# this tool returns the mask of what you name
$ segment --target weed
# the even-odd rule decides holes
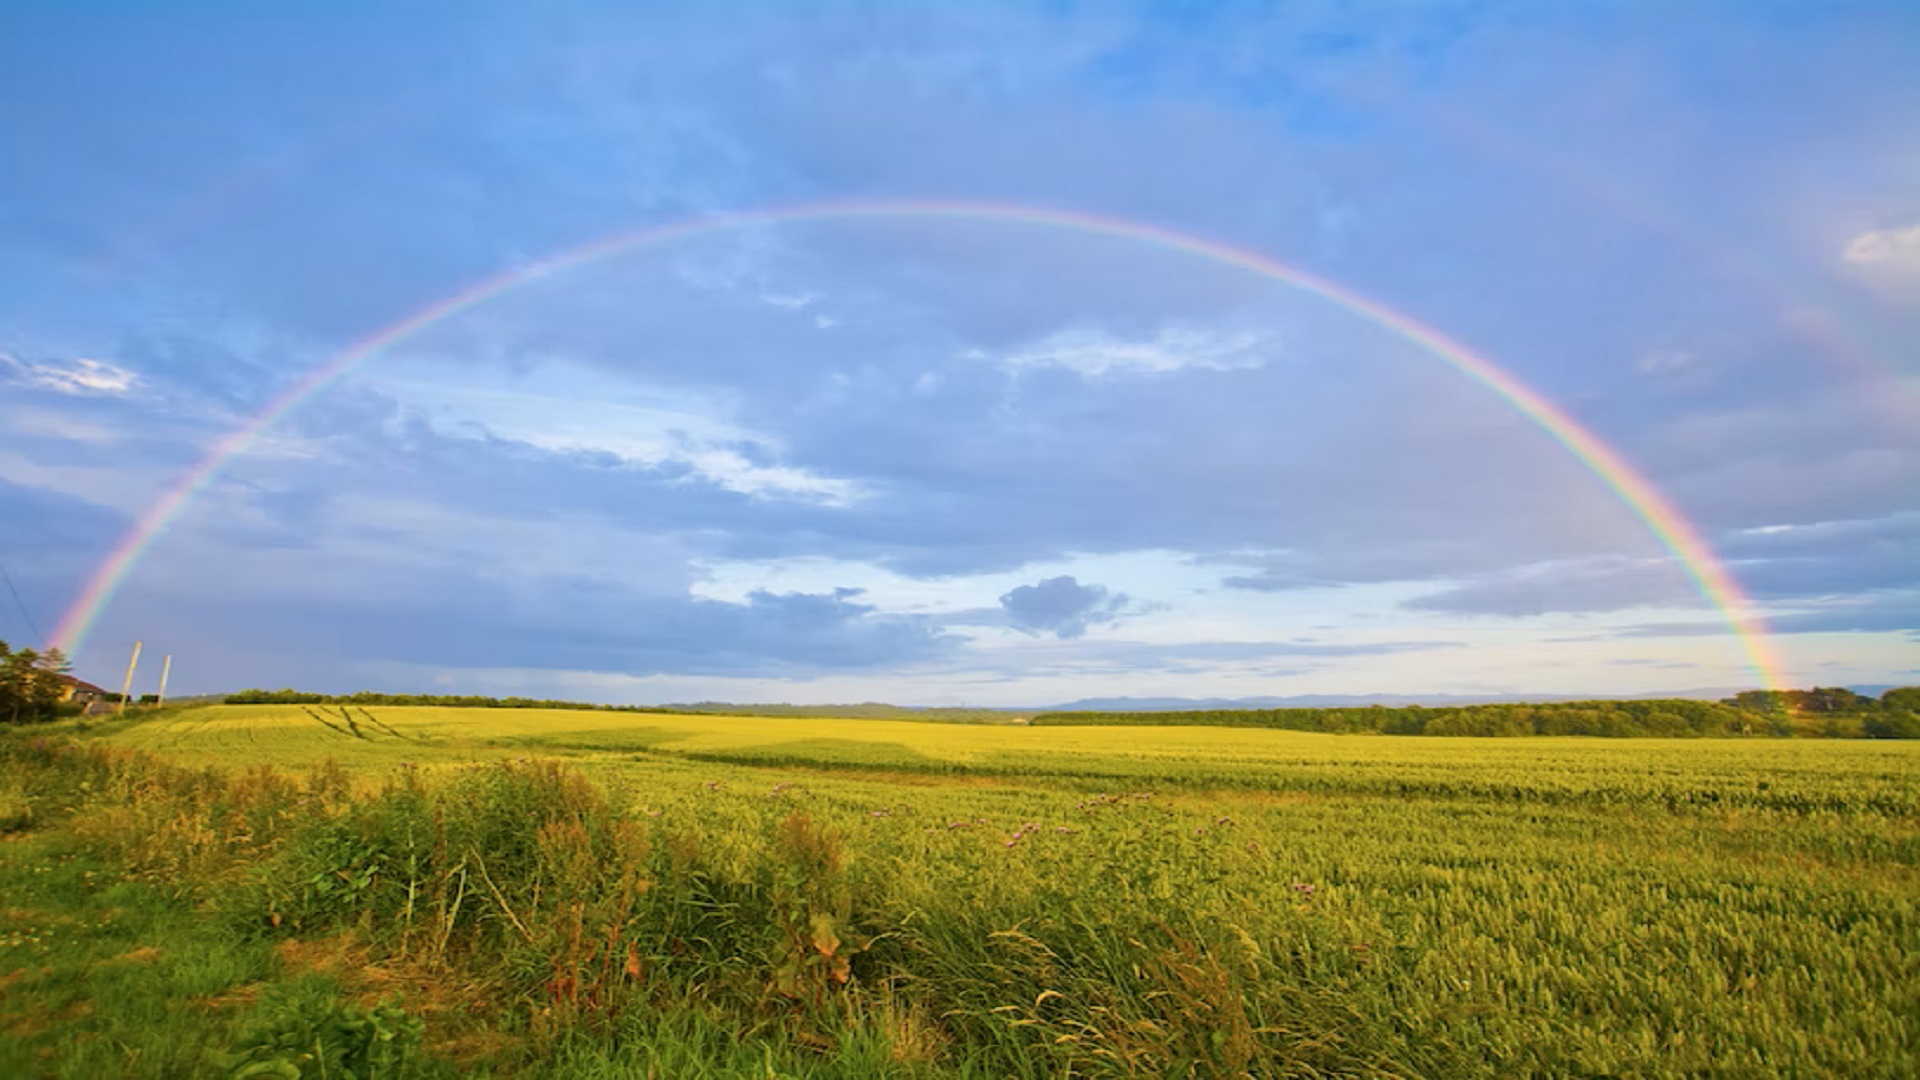
[[[383,1002],[367,1009],[340,1000],[328,981],[308,978],[280,988],[260,1004],[251,1023],[229,1051],[216,1059],[231,1080],[270,1078],[340,1077],[344,1080],[391,1080],[409,1074],[421,1047],[422,1023],[396,1006]]]

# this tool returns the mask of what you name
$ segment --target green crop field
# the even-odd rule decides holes
[[[0,1075],[385,1075],[722,1076],[1920,1076],[1920,744],[1899,741],[1393,737],[1205,727],[1060,727],[494,709],[213,706],[46,727],[0,739],[1,994]]]

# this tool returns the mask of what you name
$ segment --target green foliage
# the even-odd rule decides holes
[[[610,705],[515,697],[502,698],[476,695],[399,694],[363,691],[345,695],[332,695],[284,689],[279,690],[249,689],[226,695],[221,701],[225,704],[257,704],[435,706],[470,708],[555,709],[636,713],[656,713],[673,711],[661,707]]]
[[[710,702],[658,706],[597,704],[559,700],[485,696],[388,693],[364,691],[346,695],[332,695],[288,689],[275,690],[247,689],[220,697],[220,703],[234,705],[267,704],[387,706],[528,709],[695,715],[771,716],[922,720],[955,723],[1010,723],[1011,710],[945,707],[913,708],[874,703],[835,705],[738,704]]]
[[[1539,703],[1498,703],[1468,706],[1256,709],[1147,712],[1066,712],[1038,714],[1031,718],[1032,725],[1164,726],[1169,725],[1252,727],[1310,732],[1456,736],[1574,735],[1607,737],[1780,736],[1907,738],[1912,726],[1903,718],[1920,699],[1920,689],[1889,691],[1879,702],[1843,688],[1817,688],[1807,691],[1747,691],[1723,702],[1676,699],[1609,700]]]
[[[1737,693],[1732,698],[1726,699],[1726,703],[1749,712],[1762,715],[1784,714],[1790,711],[1787,693],[1775,690],[1750,690]]]
[[[1191,725],[1253,727],[1310,732],[1461,736],[1581,735],[1619,737],[1738,735],[1758,733],[1760,725],[1750,712],[1727,704],[1683,699],[1663,700],[1616,700],[1540,703],[1502,703],[1466,706],[1389,708],[1385,706],[1148,712],[1069,712],[1037,714],[1029,723],[1040,726],[1083,725]]]
[[[1867,714],[1863,719],[1863,733],[1872,738],[1920,739],[1920,687],[1906,687],[1888,690],[1880,696],[1878,712]]]
[[[385,869],[386,854],[358,834],[350,820],[323,820],[300,834],[285,858],[285,881],[292,886],[287,897],[268,917],[277,925],[284,923],[291,929],[323,927],[361,911],[376,877]]]
[[[852,958],[864,950],[869,942],[852,926],[852,892],[845,874],[845,852],[838,832],[796,809],[781,822],[774,836],[770,901],[780,938],[771,953],[773,991],[779,995],[819,1005],[831,991],[850,982]]]
[[[0,641],[0,722],[15,724],[50,720],[60,715],[66,684],[63,678],[70,666],[61,650],[54,649],[43,652],[29,648],[14,649],[4,641]]]
[[[1500,737],[1551,735],[1618,737],[1776,736],[1908,738],[1895,732],[1911,729],[1904,715],[1920,710],[1920,687],[1891,690],[1879,702],[1844,688],[1815,688],[1811,690],[1745,691],[1721,702],[1680,699],[1607,700],[1458,706],[1350,707],[1147,711],[1072,711],[1034,714],[1027,723],[1039,726],[1227,726],[1328,733]],[[224,704],[271,704],[481,708],[663,714],[855,718],[980,723],[1007,722],[1005,711],[983,709],[909,709],[877,704],[846,706],[733,705],[718,703],[665,706],[607,705],[523,698],[362,692],[347,695],[251,689],[225,696]]]
[[[1877,703],[1872,699],[1864,697],[1847,688],[1832,687],[1826,688],[1817,687],[1807,691],[1786,691],[1789,707],[1800,712],[1822,714],[1856,713],[1874,708]]]
[[[376,1080],[406,1076],[420,1048],[423,1024],[400,1008],[385,1002],[366,1009],[340,1000],[326,980],[307,979],[276,989],[272,997],[261,1004],[252,1023],[221,1062],[230,1080],[301,1080],[305,1078],[337,1077],[341,1080]]]
[[[1862,731],[1867,737],[1881,739],[1920,739],[1920,713],[1908,710],[1889,709],[1862,718]]]

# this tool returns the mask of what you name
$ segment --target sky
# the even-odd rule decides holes
[[[1025,707],[1089,697],[1681,693],[1760,685],[1727,613],[1637,507],[1547,424],[1430,346],[1437,334],[1514,381],[1637,472],[1738,587],[1791,686],[1920,683],[1920,7],[1904,0],[1195,4],[157,4],[7,1],[0,19],[0,639],[43,645],[67,627],[77,675],[113,687],[137,639],[146,691],[170,655],[174,695],[256,686],[525,695],[611,702],[854,702]],[[96,609],[78,610],[117,552],[138,550]],[[147,543],[141,524],[189,488]]]

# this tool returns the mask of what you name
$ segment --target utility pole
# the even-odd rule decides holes
[[[124,678],[118,713],[124,715],[136,666],[142,650],[142,642],[137,640],[134,645]]]
[[[156,704],[164,706],[166,689],[170,671],[171,657],[169,653],[164,658]]]

